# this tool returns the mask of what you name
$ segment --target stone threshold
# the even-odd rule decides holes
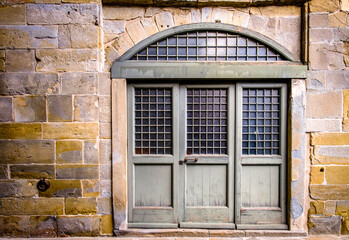
[[[191,229],[135,229],[131,229],[114,231],[115,236],[120,237],[132,237],[143,238],[166,237],[221,237],[228,238],[235,237],[303,237],[307,236],[307,233],[303,231],[298,231],[276,230],[231,230]]]

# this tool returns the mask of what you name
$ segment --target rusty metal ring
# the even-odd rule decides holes
[[[46,181],[46,179],[44,178],[40,180],[37,184],[37,189],[42,192],[45,192],[50,186],[50,182]]]

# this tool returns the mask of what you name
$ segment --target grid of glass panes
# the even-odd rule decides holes
[[[189,32],[168,37],[150,45],[133,56],[130,60],[147,61],[281,61],[286,59],[274,50],[262,43],[244,36],[225,32],[209,31],[199,31],[195,32]]]
[[[191,89],[187,89],[187,154],[227,154],[227,89],[200,89],[195,88]]]
[[[170,88],[135,88],[135,154],[172,154],[172,92]]]
[[[243,116],[242,143],[242,151],[243,155],[276,155],[280,154],[280,147],[279,149],[280,141],[280,90],[275,88],[268,88],[264,89],[256,88],[245,88],[243,91],[243,108],[242,112]]]

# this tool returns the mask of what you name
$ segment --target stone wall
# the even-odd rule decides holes
[[[349,86],[348,56],[349,52],[349,34],[348,21],[349,1],[330,0],[326,1],[318,0],[313,0],[310,4],[309,27],[309,69],[307,83],[306,106],[306,130],[310,135],[310,154],[311,160],[310,191],[309,230],[309,234],[349,234],[349,130],[348,126]]]
[[[78,236],[112,235],[110,145],[111,141],[110,90],[109,74],[100,71],[103,60],[103,47],[101,35],[101,6],[97,0],[2,0],[0,8],[0,145],[0,236],[33,237]],[[38,192],[36,185],[40,178],[46,178],[52,186],[45,192]]]
[[[97,0],[0,0],[0,207],[0,236],[30,237],[89,236],[111,235],[113,229],[111,199],[111,82],[109,73],[112,63],[133,46],[150,35],[171,27],[189,23],[206,22],[223,22],[250,29],[272,38],[290,51],[298,61],[302,56],[301,40],[301,6],[233,7],[150,7],[104,6]],[[349,39],[348,17],[349,5],[348,0],[312,0],[309,7],[309,50],[303,49],[309,57],[309,76],[305,84],[303,80],[292,82],[293,109],[300,112],[291,118],[305,115],[306,122],[293,121],[292,125],[301,138],[310,140],[292,144],[292,150],[301,151],[302,159],[292,159],[292,168],[305,167],[311,162],[309,234],[349,234],[349,228],[349,84]],[[306,216],[307,185],[296,185],[300,179],[307,180],[308,176],[298,173],[298,169],[289,179],[303,195],[295,191],[290,207],[301,206],[300,215],[292,216],[291,229],[305,229]],[[52,184],[47,192],[39,192],[35,186],[40,178],[46,178]]]

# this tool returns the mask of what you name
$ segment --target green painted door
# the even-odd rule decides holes
[[[237,223],[238,228],[285,228],[285,146],[284,140],[280,140],[285,133],[285,110],[279,109],[286,106],[282,96],[286,96],[284,85],[271,85],[266,88],[260,85],[222,84],[209,85],[161,84],[128,84],[128,217],[129,227],[158,228],[221,228],[234,229]],[[263,103],[257,105],[258,97],[258,89],[263,91]]]

